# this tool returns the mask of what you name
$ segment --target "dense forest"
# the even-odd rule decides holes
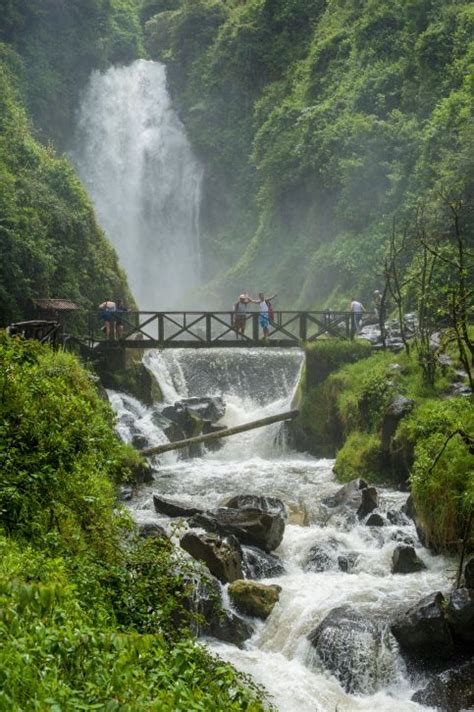
[[[254,0],[242,2],[158,0],[146,3],[145,32],[149,53],[167,63],[172,89],[193,144],[208,167],[203,214],[203,244],[207,251],[208,276],[217,291],[260,285],[280,289],[286,305],[345,307],[351,288],[366,300],[381,279],[384,246],[392,230],[393,218],[401,229],[413,222],[416,206],[423,202],[435,216],[436,231],[445,232],[447,217],[442,208],[446,200],[472,201],[474,184],[473,113],[474,8],[471,2],[435,0],[392,1]]]

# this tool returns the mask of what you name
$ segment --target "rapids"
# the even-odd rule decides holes
[[[285,565],[285,574],[262,581],[282,586],[281,599],[266,622],[255,622],[255,633],[243,649],[208,638],[205,642],[211,649],[262,684],[280,712],[324,712],[361,711],[395,712],[428,709],[410,701],[415,688],[410,684],[396,642],[388,632],[379,647],[373,652],[364,634],[357,638],[356,655],[350,662],[351,673],[365,694],[348,694],[335,677],[325,670],[306,637],[333,608],[349,604],[371,619],[375,614],[388,615],[417,601],[422,595],[450,587],[448,563],[443,557],[434,557],[420,545],[412,521],[401,526],[368,527],[362,522],[351,522],[337,513],[330,515],[320,500],[338,490],[330,462],[291,451],[285,442],[284,429],[279,425],[229,438],[221,449],[194,459],[179,459],[175,453],[167,453],[160,460],[153,485],[144,487],[129,505],[137,522],[157,521],[167,527],[171,520],[154,512],[151,493],[156,492],[209,508],[219,505],[226,496],[246,492],[279,496],[290,511],[284,539],[277,552]],[[160,385],[166,404],[188,396],[222,395],[228,407],[222,423],[232,425],[288,408],[292,404],[304,357],[298,350],[243,349],[148,351],[143,361]],[[156,408],[148,409],[133,398],[116,392],[108,393],[118,417],[118,433],[129,442],[137,433],[151,444],[167,440],[152,418]],[[334,541],[339,553],[359,553],[351,572],[342,572],[336,565],[321,573],[304,568],[312,545]],[[415,539],[417,552],[427,566],[426,571],[404,575],[391,575],[390,560],[400,532]],[[400,509],[408,495],[380,487],[381,510]],[[367,654],[376,656],[376,675],[369,675],[364,662]]]

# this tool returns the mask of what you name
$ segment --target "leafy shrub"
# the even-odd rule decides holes
[[[381,447],[380,438],[377,434],[362,433],[358,431],[353,431],[345,441],[342,449],[338,451],[334,467],[334,471],[340,481],[347,482],[355,478],[361,477],[370,481],[380,481],[383,477]]]
[[[355,362],[361,359],[367,358],[371,353],[371,347],[368,342],[361,340],[352,341],[335,339],[318,340],[312,344],[308,344],[305,348],[306,364],[306,384],[308,388],[321,383],[332,373],[336,371],[346,364]]]

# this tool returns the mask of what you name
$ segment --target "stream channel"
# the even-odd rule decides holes
[[[350,639],[330,639],[331,666],[324,665],[306,637],[332,609],[349,605],[370,623],[379,616],[387,620],[431,592],[449,590],[453,574],[448,559],[432,555],[420,545],[413,522],[401,515],[397,523],[378,527],[366,526],[365,521],[326,507],[321,501],[341,489],[332,472],[333,462],[292,451],[285,442],[285,428],[278,424],[223,440],[222,448],[188,460],[173,452],[160,456],[152,485],[145,485],[128,504],[137,523],[156,522],[169,530],[173,520],[154,512],[152,494],[156,493],[211,510],[232,495],[246,493],[279,497],[284,502],[288,515],[283,540],[276,552],[283,562],[284,574],[260,581],[281,585],[280,599],[266,622],[251,619],[255,632],[242,648],[210,638],[203,639],[210,649],[264,686],[273,704],[282,712],[329,712],[350,710],[391,712],[429,709],[409,701],[415,690],[426,684],[426,680],[409,680],[395,640],[387,629],[377,642],[361,625],[352,631]],[[304,356],[299,350],[255,349],[232,349],[147,351],[143,362],[159,383],[165,401],[150,409],[128,395],[109,390],[109,398],[118,417],[117,428],[121,437],[129,443],[136,434],[151,445],[168,441],[153,416],[166,405],[191,396],[222,396],[227,407],[221,423],[231,426],[289,409],[301,374]],[[411,538],[427,569],[413,574],[391,574],[391,559],[395,546],[406,537]],[[399,512],[408,494],[379,487],[379,513]],[[319,546],[329,553],[324,566],[308,567],[311,548]],[[351,564],[340,567],[340,556]],[[224,587],[223,598],[230,605]]]

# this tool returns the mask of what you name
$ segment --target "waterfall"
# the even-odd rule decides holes
[[[95,206],[99,220],[117,251],[128,276],[130,285],[141,309],[169,309],[186,303],[186,293],[200,282],[199,245],[199,212],[201,192],[202,170],[192,151],[182,124],[173,108],[166,84],[166,72],[163,64],[139,59],[129,66],[113,67],[104,73],[93,72],[81,103],[72,158]]]

